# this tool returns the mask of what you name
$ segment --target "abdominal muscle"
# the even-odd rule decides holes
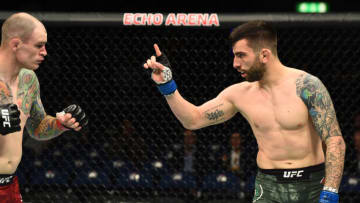
[[[19,131],[21,132],[12,133],[5,136],[0,135],[0,174],[14,174],[20,162],[22,154],[22,131]]]
[[[257,156],[257,164],[259,168],[266,169],[277,169],[300,168],[316,165],[324,162],[324,153],[322,147],[322,142],[318,136],[310,133],[303,130],[298,130],[294,132],[290,131],[272,132],[265,134],[258,133],[256,136],[259,148]]]

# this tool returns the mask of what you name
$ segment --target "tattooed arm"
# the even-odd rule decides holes
[[[177,90],[171,95],[165,97],[172,111],[185,128],[190,129],[197,129],[212,125],[224,122],[234,116],[237,111],[235,107],[229,98],[230,92],[233,87],[229,87],[222,92],[215,98],[207,102],[200,106],[196,106],[185,100],[180,94]]]
[[[332,101],[326,88],[319,79],[309,74],[304,74],[299,77],[296,82],[297,94],[303,101],[307,107],[316,131],[326,145],[325,165],[326,169],[325,186],[338,189],[340,184],[343,172],[345,155],[345,144],[340,129]]]
[[[27,109],[27,112],[23,113],[30,115],[26,123],[26,128],[29,133],[29,135],[35,139],[40,140],[48,140],[56,137],[65,131],[65,129],[56,118],[48,115],[47,116],[40,98],[40,89],[38,79],[33,71],[24,71],[20,75],[20,81],[19,81],[21,89],[25,90],[24,93],[25,94],[21,106],[22,109]]]

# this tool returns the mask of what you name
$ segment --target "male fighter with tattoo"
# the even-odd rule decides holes
[[[72,129],[78,131],[87,124],[87,119],[82,109],[77,105],[71,105],[63,110],[54,117],[46,114],[40,98],[40,86],[36,75],[34,72],[39,66],[47,54],[45,47],[47,40],[47,33],[43,24],[36,18],[26,13],[15,13],[5,20],[2,26],[2,31],[0,51],[0,158],[0,203],[18,203],[22,202],[17,178],[14,174],[19,164],[22,154],[23,129],[26,128],[30,136],[38,140],[48,140],[56,137],[65,131]]]
[[[173,112],[185,128],[193,130],[224,122],[239,112],[247,119],[253,131],[259,148],[257,158],[258,171],[255,184],[255,193],[252,202],[263,203],[275,202],[288,203],[307,203],[324,202],[334,203],[338,202],[338,191],[343,172],[345,152],[345,144],[341,133],[332,101],[326,88],[318,78],[304,71],[284,66],[280,61],[277,54],[277,32],[269,23],[262,21],[252,21],[241,25],[232,31],[230,38],[234,55],[233,66],[247,81],[230,86],[222,91],[217,97],[199,106],[195,106],[184,99],[180,94],[172,77],[170,63],[155,43],[154,47],[156,56],[151,56],[144,65],[144,68],[152,68],[152,78],[165,98]],[[326,146],[326,155],[322,148],[322,141]]]

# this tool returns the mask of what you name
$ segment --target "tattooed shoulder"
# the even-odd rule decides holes
[[[35,86],[33,85],[38,86],[38,80],[36,75],[34,71],[25,69],[22,69],[19,74],[19,88],[30,87]]]
[[[318,88],[321,82],[320,81],[318,78],[312,75],[305,73],[303,74],[301,74],[296,80],[296,91],[297,95],[304,99],[308,97],[312,91]]]
[[[296,94],[300,97],[307,107],[315,128],[320,136],[325,140],[329,137],[333,136],[337,136],[341,135],[336,117],[336,115],[331,98],[326,88],[322,82],[316,77],[309,74],[301,74],[296,80]]]
[[[29,114],[32,104],[32,103],[36,101],[38,96],[39,96],[39,83],[36,75],[33,70],[22,69],[19,74],[19,81],[17,97],[17,103],[21,109],[26,115]]]

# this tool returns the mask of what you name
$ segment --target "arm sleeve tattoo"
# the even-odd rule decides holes
[[[319,79],[309,74],[303,74],[296,81],[296,94],[300,97],[307,107],[315,128],[318,134],[325,143],[326,145],[326,158],[325,162],[326,168],[326,186],[337,188],[339,187],[343,171],[345,155],[345,146],[337,119],[334,107],[327,89]]]
[[[47,116],[40,98],[40,86],[35,73],[31,72],[32,73],[25,73],[21,75],[19,83],[21,84],[23,88],[27,89],[27,88],[23,86],[28,86],[28,89],[28,90],[22,102],[21,108],[26,110],[29,115],[29,118],[26,123],[26,128],[30,136],[38,140],[48,140],[58,136],[65,131],[63,127],[56,118],[48,115]],[[32,78],[30,80],[24,78],[28,78]]]

